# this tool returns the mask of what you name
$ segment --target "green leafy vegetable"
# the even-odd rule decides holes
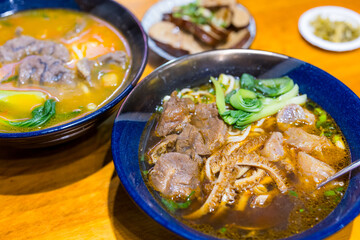
[[[8,121],[2,120],[1,122],[8,125],[17,127],[21,127],[28,128],[37,127],[42,125],[49,121],[51,117],[55,116],[55,106],[56,102],[52,99],[47,99],[49,100],[46,100],[43,106],[40,106],[34,109],[31,114],[32,118],[28,120],[22,121]]]
[[[294,190],[289,190],[289,195],[296,197],[298,197],[298,196],[297,192],[293,191]]]
[[[0,82],[2,83],[5,83],[15,81],[17,81],[18,77],[18,75],[15,75],[10,77],[6,79],[4,79]]]
[[[161,201],[170,212],[173,213],[177,210],[180,209],[185,209],[189,207],[191,203],[191,198],[195,191],[194,191],[190,193],[188,197],[187,197],[185,202],[179,203],[172,200],[167,199],[163,198],[161,198]]]
[[[242,129],[253,122],[276,113],[285,106],[292,103],[297,104],[304,104],[308,96],[304,95],[298,96],[299,92],[299,88],[298,85],[293,85],[293,81],[286,77],[281,80],[277,79],[270,79],[274,83],[268,84],[261,84],[264,86],[275,86],[277,81],[283,82],[283,80],[291,82],[292,89],[282,94],[276,98],[270,98],[263,95],[259,97],[256,93],[257,89],[256,79],[248,74],[243,74],[240,80],[241,87],[246,87],[247,89],[240,88],[237,92],[233,91],[226,95],[226,97],[223,89],[219,81],[212,77],[211,78],[215,88],[216,98],[216,102],[220,115],[226,123],[236,128]],[[233,109],[227,111],[226,103],[230,104]],[[286,90],[282,89],[277,92],[283,92]]]
[[[336,196],[336,192],[333,190],[328,190],[324,192],[324,196]]]
[[[279,96],[289,91],[294,87],[294,83],[292,79],[286,76],[281,78],[267,79],[257,79],[249,74],[246,74],[246,73],[241,76],[240,80],[241,88],[247,89],[255,92],[257,91],[264,95],[264,96],[275,97]]]
[[[219,229],[219,231],[222,235],[223,234],[227,231],[227,228],[225,227],[223,227]]]

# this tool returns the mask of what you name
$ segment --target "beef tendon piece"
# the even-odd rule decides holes
[[[167,52],[173,55],[178,57],[187,54],[191,54],[204,51],[210,49],[200,45],[191,34],[185,33],[179,29],[176,25],[170,22],[162,21],[153,25],[149,30],[149,35],[155,42],[159,47],[163,49]]]
[[[64,62],[58,59],[51,56],[29,56],[20,63],[19,70],[19,81],[18,79],[20,85],[44,85],[60,83],[65,84],[69,86],[75,86],[76,84],[74,77],[74,72],[64,66]]]
[[[71,58],[69,52],[65,46],[61,44],[46,40],[39,40],[29,36],[21,36],[13,39],[9,40],[2,46],[0,46],[0,62],[3,63],[18,61],[27,56],[32,55],[51,56],[63,61],[67,61]]]

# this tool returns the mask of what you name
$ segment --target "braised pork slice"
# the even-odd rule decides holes
[[[292,127],[285,131],[285,134],[289,137],[284,141],[287,143],[301,150],[309,153],[313,151],[320,151],[325,148],[331,147],[333,145],[332,144],[329,139],[328,139],[324,136],[319,136],[307,133],[307,132],[300,128]]]
[[[27,56],[32,55],[50,56],[63,61],[67,61],[71,58],[69,52],[65,46],[61,44],[46,40],[39,40],[29,36],[20,36],[13,39],[9,40],[2,46],[0,46],[0,62],[3,63],[18,61]]]
[[[283,135],[279,132],[273,132],[270,137],[266,142],[263,149],[261,150],[261,154],[266,157],[271,161],[277,161],[283,157],[284,155],[283,140]]]
[[[182,31],[173,23],[164,21],[153,24],[149,30],[149,36],[155,41],[158,46],[171,54],[175,56],[181,56],[187,54],[191,54],[204,51],[208,49],[198,43],[195,39],[193,35],[186,33]]]
[[[317,183],[319,183],[326,179],[334,174],[335,174],[335,170],[332,167],[325,163],[315,158],[304,152],[299,152],[298,155],[298,166],[300,171],[305,175],[310,178]]]
[[[201,103],[196,105],[195,112],[191,120],[191,124],[198,128],[210,153],[212,153],[221,147],[225,142],[227,134],[227,129],[226,125],[218,116],[218,111],[215,103],[209,104],[205,104]]]
[[[278,126],[281,130],[285,130],[292,126],[290,125],[292,124],[301,122],[304,123],[311,125],[315,123],[315,116],[311,113],[299,105],[295,104],[289,104],[279,111],[277,115],[277,122]]]
[[[58,59],[51,56],[29,56],[20,63],[19,70],[19,81],[18,79],[20,85],[25,84],[44,85],[58,83],[63,83],[69,86],[75,86],[74,73],[69,69],[64,66],[64,62]]]
[[[229,6],[236,5],[236,0],[199,0],[199,5],[205,7],[211,8],[214,7],[218,7]]]
[[[171,95],[170,99],[164,104],[164,108],[158,124],[156,127],[156,131],[159,136],[165,136],[171,133],[182,130],[186,123],[190,122],[190,113],[194,112],[195,106],[192,100],[187,98],[179,98],[175,90]]]
[[[160,192],[166,197],[176,197],[185,198],[193,191],[197,188],[200,182],[199,177],[199,171],[198,164],[194,161],[187,155],[180,153],[172,152],[170,153],[166,153],[162,155],[155,165],[149,176],[150,177],[150,181],[155,189]]]

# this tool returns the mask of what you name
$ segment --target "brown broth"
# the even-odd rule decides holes
[[[22,28],[22,35],[32,36],[37,39],[44,40],[51,40],[64,45],[69,50],[71,60],[66,64],[68,68],[75,70],[75,62],[85,57],[92,59],[110,52],[121,50],[127,54],[127,62],[125,68],[114,64],[108,64],[104,66],[97,67],[95,73],[92,74],[92,79],[99,79],[94,86],[89,86],[84,79],[79,79],[77,87],[73,89],[66,86],[59,85],[55,87],[25,86],[19,87],[13,82],[0,83],[0,90],[33,90],[44,91],[54,98],[58,100],[56,107],[56,115],[49,122],[42,126],[35,129],[24,129],[5,126],[0,126],[0,132],[14,132],[35,130],[61,124],[86,115],[104,105],[115,96],[123,84],[131,65],[131,54],[128,44],[123,36],[110,24],[92,15],[70,10],[56,9],[41,9],[20,12],[5,18],[0,19],[0,30],[2,33],[0,37],[0,45],[15,37],[16,28]],[[9,78],[17,75],[16,63],[3,64],[5,65],[0,64],[0,80]],[[105,86],[101,79],[106,73],[112,73],[116,75],[117,79],[112,85]],[[70,37],[65,37],[74,29],[77,24],[85,24],[85,27],[78,33]],[[6,119],[5,114],[4,116],[0,105],[0,118]],[[26,115],[21,118],[30,118],[30,112]],[[80,115],[75,113],[80,111]]]

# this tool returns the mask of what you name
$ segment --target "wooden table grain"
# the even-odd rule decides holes
[[[86,136],[72,143],[41,150],[18,150],[6,148],[0,149],[0,239],[15,240],[35,239],[39,240],[56,239],[162,239],[177,239],[177,236],[163,228],[139,210],[125,192],[114,170],[110,146],[110,138],[113,119],[109,119],[102,127]],[[335,53],[322,50],[312,46],[305,41],[298,32],[297,23],[301,14],[311,8],[323,5],[339,5],[360,12],[360,0],[345,0],[341,1],[309,0],[244,0],[240,2],[247,7],[255,18],[257,30],[256,39],[250,48],[271,51],[291,56],[308,62],[328,72],[340,80],[360,96],[360,50],[340,53]],[[357,217],[354,221],[327,240],[360,240],[360,217]],[[117,0],[132,11],[140,19],[155,0]],[[162,62],[154,54],[150,54],[149,63],[146,68],[143,77],[147,75]]]

